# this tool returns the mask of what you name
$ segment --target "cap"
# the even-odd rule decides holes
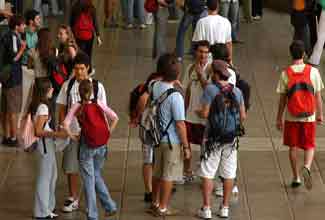
[[[227,78],[231,77],[230,76],[230,74],[228,70],[228,65],[225,61],[221,60],[214,60],[212,64],[212,67],[213,73],[218,73]]]

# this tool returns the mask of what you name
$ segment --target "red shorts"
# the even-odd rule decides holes
[[[305,150],[315,148],[315,141],[316,123],[314,122],[297,122],[285,121],[284,128],[284,134],[283,141],[284,145],[286,145],[290,147],[298,147]]]
[[[200,124],[195,124],[190,122],[186,122],[186,126],[188,142],[194,144],[200,145],[202,144],[205,127],[204,125]]]

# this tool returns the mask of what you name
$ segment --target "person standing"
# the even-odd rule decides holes
[[[304,152],[304,164],[301,170],[304,182],[306,188],[310,190],[312,187],[311,168],[314,157],[315,147],[316,121],[319,123],[323,123],[323,115],[321,91],[324,87],[319,71],[310,65],[304,63],[303,59],[305,52],[304,43],[301,41],[294,41],[290,46],[290,53],[293,61],[291,65],[284,71],[281,74],[276,91],[280,96],[276,121],[276,125],[279,130],[283,131],[283,144],[289,147],[289,156],[293,177],[291,184],[292,189],[298,187],[301,185],[300,173],[298,167],[298,149],[302,149]]]
[[[101,40],[97,18],[96,8],[94,6],[91,0],[81,0],[77,2],[72,8],[70,20],[70,25],[74,34],[77,43],[81,50],[85,52],[91,60],[92,56],[93,44],[95,37],[99,46],[102,44],[102,40]]]

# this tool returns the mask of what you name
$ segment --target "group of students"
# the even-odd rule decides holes
[[[112,216],[116,214],[117,206],[111,197],[100,172],[108,153],[107,142],[118,121],[118,115],[107,106],[107,99],[104,85],[90,77],[94,70],[91,66],[92,45],[95,38],[101,43],[93,6],[91,1],[79,1],[72,7],[71,28],[65,24],[59,25],[57,36],[57,44],[53,39],[53,34],[50,29],[42,26],[41,13],[33,9],[25,11],[25,16],[6,14],[8,25],[1,34],[1,50],[0,67],[2,99],[1,107],[5,134],[3,139],[2,144],[9,147],[14,147],[23,144],[27,151],[37,151],[39,162],[39,167],[35,192],[33,217],[37,219],[52,219],[57,217],[55,193],[57,177],[57,170],[56,151],[63,151],[63,157],[62,166],[68,180],[69,195],[62,208],[62,212],[71,212],[79,209],[79,172],[82,178],[86,196],[87,216],[89,220],[99,219],[96,203],[96,192],[99,196],[100,201],[105,210],[106,216]],[[31,135],[35,137],[35,143],[25,144]],[[24,84],[29,80],[22,80],[29,76],[32,76],[31,85]],[[33,127],[29,134],[22,131],[29,126]],[[22,114],[22,119],[18,130],[18,114]],[[23,83],[29,92],[23,95]],[[26,102],[22,104],[24,95]],[[98,129],[103,133],[95,133]],[[28,117],[32,119],[29,124]]]

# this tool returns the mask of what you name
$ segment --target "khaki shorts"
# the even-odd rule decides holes
[[[6,88],[2,87],[1,107],[2,112],[5,113],[19,113],[21,112],[22,100],[22,85],[11,88]]]
[[[172,150],[169,145],[170,144],[161,143],[158,148],[155,148],[154,156],[155,160],[153,171],[153,176],[157,178],[169,181],[176,181],[180,179],[182,177],[183,173],[183,153],[181,149],[181,146],[176,144],[172,144]]]
[[[65,174],[78,174],[79,172],[79,162],[78,158],[79,150],[79,142],[73,141],[71,140],[70,142],[64,150],[63,152],[63,156],[62,167]]]

